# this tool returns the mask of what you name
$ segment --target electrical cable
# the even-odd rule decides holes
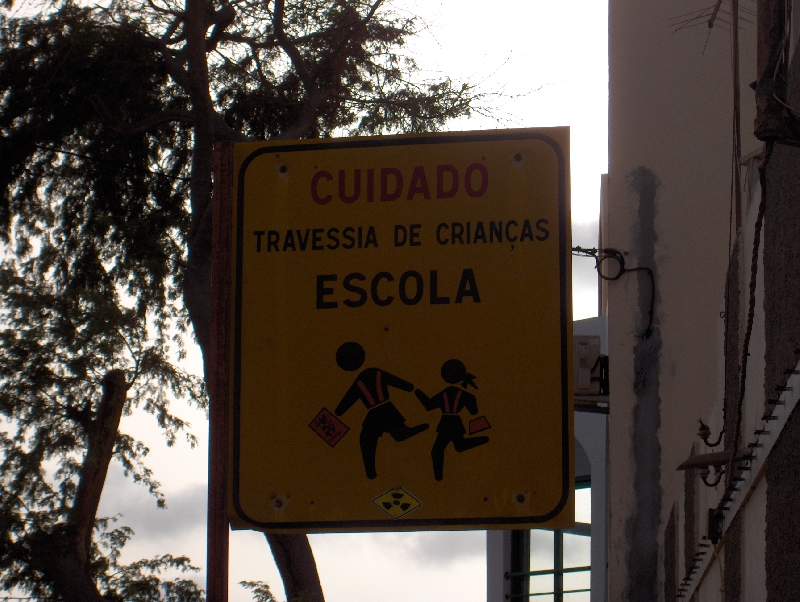
[[[741,423],[747,373],[747,366],[749,354],[749,348],[754,319],[758,264],[761,236],[766,206],[766,169],[770,161],[775,143],[769,140],[766,144],[764,158],[759,167],[761,186],[761,197],[754,229],[754,238],[751,262],[749,289],[748,316],[743,345],[740,367],[740,385],[737,402],[734,434],[732,446],[734,453],[730,463],[726,486],[726,490],[730,488],[734,473],[736,457],[741,437]]]
[[[595,268],[600,278],[607,281],[615,281],[620,279],[623,274],[632,272],[641,271],[646,272],[649,277],[651,286],[651,291],[648,315],[648,323],[646,328],[642,335],[642,339],[648,339],[652,334],[652,330],[654,315],[655,287],[654,274],[651,268],[647,267],[638,267],[626,268],[624,254],[619,250],[611,248],[592,248],[588,249],[577,246],[572,248],[572,254],[575,256],[592,257],[595,261]],[[618,266],[617,271],[612,274],[604,274],[601,268],[605,262],[610,260],[617,262]]]

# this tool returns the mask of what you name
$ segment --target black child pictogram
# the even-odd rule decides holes
[[[431,454],[435,479],[440,482],[443,478],[444,455],[447,445],[452,442],[454,449],[459,453],[487,443],[490,439],[485,436],[465,437],[466,430],[458,413],[465,407],[473,416],[478,413],[477,398],[464,389],[468,386],[478,389],[474,382],[475,376],[468,373],[465,366],[460,360],[450,359],[443,364],[441,370],[442,378],[451,385],[434,396],[429,398],[425,393],[418,389],[414,392],[427,410],[441,409],[443,414],[436,429],[437,437],[432,447]],[[458,382],[461,386],[455,386]]]
[[[361,399],[368,411],[362,425],[359,442],[367,478],[373,479],[377,476],[375,459],[378,440],[385,433],[389,433],[395,441],[402,441],[428,429],[428,423],[410,427],[405,424],[405,419],[389,399],[388,386],[411,392],[414,388],[413,384],[387,372],[374,367],[362,370],[354,382],[335,409],[335,415],[340,416]],[[365,354],[363,347],[355,342],[347,342],[340,346],[336,354],[336,361],[339,367],[346,371],[356,371],[364,364]]]

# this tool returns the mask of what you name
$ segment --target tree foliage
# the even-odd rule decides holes
[[[182,432],[193,445],[195,437],[186,431],[187,424],[169,411],[171,398],[182,397],[204,404],[204,382],[177,367],[170,359],[181,355],[180,338],[175,336],[175,309],[166,309],[157,317],[136,307],[135,300],[113,284],[113,268],[100,257],[87,258],[79,252],[73,257],[53,240],[52,231],[43,230],[35,241],[37,249],[18,249],[18,255],[7,255],[0,272],[0,313],[4,326],[0,331],[0,416],[3,420],[0,436],[0,579],[6,588],[16,587],[38,597],[52,599],[64,585],[66,575],[81,568],[92,577],[106,599],[133,600],[161,600],[151,593],[162,586],[156,576],[161,567],[189,569],[188,560],[165,557],[124,567],[119,562],[119,551],[132,533],[125,528],[108,530],[109,520],[94,520],[110,458],[114,457],[134,480],[145,485],[161,505],[165,503],[153,474],[143,461],[149,450],[133,437],[117,430],[121,416],[138,407],[153,415],[171,445]],[[164,596],[170,590],[196,594],[194,583],[165,583]],[[196,596],[173,598],[192,601]]]
[[[167,556],[127,565],[119,564],[120,550],[132,532],[95,516],[110,460],[116,459],[163,504],[156,480],[144,463],[145,445],[117,430],[121,414],[140,408],[154,415],[169,444],[188,427],[169,408],[173,397],[205,403],[204,383],[175,365],[182,355],[181,334],[190,327],[207,361],[210,342],[211,193],[214,143],[225,140],[320,137],[438,130],[450,118],[468,114],[477,96],[472,88],[448,80],[422,81],[416,63],[402,53],[407,38],[417,32],[418,22],[378,0],[110,0],[90,6],[67,0],[52,0],[32,12],[15,12],[10,0],[0,14],[0,238],[3,265],[0,271],[0,486],[0,581],[40,599],[196,600],[201,595],[191,580],[162,580],[161,570],[191,570],[187,558]],[[268,541],[279,553],[288,595],[322,596],[306,538],[273,535]],[[256,596],[271,596],[268,587],[255,582],[249,585]]]
[[[243,581],[239,583],[244,588],[252,591],[254,602],[276,602],[276,600],[270,589],[269,585],[261,581]]]

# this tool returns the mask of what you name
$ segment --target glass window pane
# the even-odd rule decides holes
[[[536,529],[531,531],[530,536],[530,571],[554,569],[554,536],[553,531]]]
[[[554,579],[553,575],[542,575],[538,576],[531,576],[530,581],[530,593],[552,593],[554,590]],[[545,596],[536,596],[537,600],[545,599]]]
[[[576,522],[591,523],[591,488],[575,489],[575,518]]]
[[[565,573],[563,577],[563,586],[565,592],[569,590],[590,589],[590,571],[581,571],[583,572],[569,573]]]
[[[564,560],[564,568],[590,566],[591,562],[590,537],[566,533],[563,536],[564,548],[563,552]]]
[[[572,594],[564,593],[563,598],[564,602],[590,602],[590,592],[582,592],[580,593],[570,593]],[[531,598],[531,600],[535,600],[538,598]]]

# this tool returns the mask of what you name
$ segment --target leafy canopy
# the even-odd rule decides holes
[[[95,517],[109,459],[113,458],[164,503],[156,480],[144,461],[148,448],[117,429],[110,376],[123,369],[125,387],[118,410],[128,414],[138,407],[154,415],[169,444],[188,427],[169,407],[175,398],[205,405],[204,382],[181,369],[182,335],[191,326],[206,357],[209,345],[211,172],[213,144],[217,141],[432,131],[470,110],[479,97],[470,86],[446,79],[422,82],[417,64],[401,53],[408,37],[416,33],[419,23],[380,1],[346,0],[109,0],[89,6],[69,0],[53,0],[22,13],[5,0],[0,11],[0,315],[0,583],[37,598],[80,599],[67,584],[69,571],[82,573],[99,599],[152,600],[196,600],[202,595],[191,580],[161,580],[161,570],[192,570],[187,558],[167,556],[122,566],[119,552],[133,532]],[[268,586],[257,582],[246,584],[258,599],[272,599]]]

